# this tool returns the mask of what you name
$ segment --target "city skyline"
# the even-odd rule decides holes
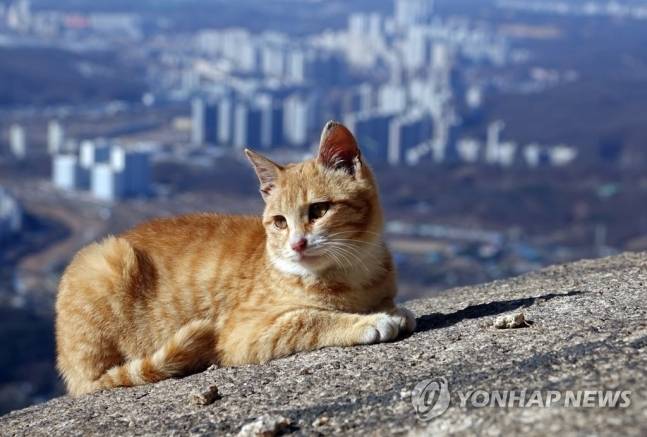
[[[385,215],[384,237],[394,256],[401,299],[407,300],[445,292],[455,287],[511,277],[549,265],[629,251],[647,250],[647,211],[642,207],[647,191],[647,129],[642,116],[647,100],[645,1],[584,0],[578,3],[499,0],[217,1],[106,1],[0,0],[0,308],[12,316],[0,329],[2,339],[18,325],[37,346],[16,357],[0,384],[0,413],[60,394],[53,363],[52,314],[58,281],[64,268],[78,249],[150,219],[199,212],[258,215],[264,207],[254,174],[242,151],[248,147],[281,164],[312,158],[323,124],[332,118],[343,123],[356,135],[363,158],[376,174]]]

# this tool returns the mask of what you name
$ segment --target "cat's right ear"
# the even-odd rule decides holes
[[[354,175],[358,173],[361,166],[361,154],[356,140],[350,130],[340,123],[330,120],[324,127],[321,136],[319,150],[317,158],[318,162],[329,168],[345,170],[349,174]]]
[[[252,164],[258,177],[260,184],[260,190],[263,198],[266,198],[276,186],[276,182],[283,168],[269,159],[249,149],[245,149],[245,154]]]

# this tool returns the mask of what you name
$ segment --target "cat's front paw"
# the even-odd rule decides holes
[[[415,330],[416,326],[416,317],[414,313],[408,309],[403,307],[396,307],[396,313],[400,315],[404,318],[405,322],[403,327],[403,331],[407,334],[411,334]]]
[[[380,313],[369,316],[369,320],[363,328],[360,337],[360,344],[371,344],[395,340],[401,333],[411,333],[415,327],[415,317],[410,311],[403,308],[397,308],[397,310],[391,313]]]

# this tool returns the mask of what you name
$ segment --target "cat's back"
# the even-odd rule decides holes
[[[177,256],[188,252],[216,250],[234,256],[238,254],[246,256],[263,248],[265,243],[265,233],[260,217],[227,215],[212,213],[200,213],[164,218],[158,218],[142,223],[118,236],[125,239],[135,248],[147,252],[151,255],[158,253]]]

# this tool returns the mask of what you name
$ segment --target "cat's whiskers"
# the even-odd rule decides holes
[[[361,242],[354,240],[350,240],[334,239],[329,241],[334,244],[340,245],[350,250],[352,250],[362,255],[366,255],[370,257],[375,261],[378,261],[377,257],[369,249],[376,248],[383,248],[383,246],[379,244],[366,244],[372,247],[356,247],[352,244],[367,243],[365,242]]]
[[[343,262],[343,266],[342,270],[346,273],[348,272],[348,269],[352,267],[353,263],[353,259],[350,253],[347,252],[337,247],[330,247],[331,253],[333,253],[340,258]]]
[[[349,230],[347,231],[342,231],[334,233],[331,235],[335,235],[347,233],[367,233],[372,234],[378,236],[382,235],[381,234],[377,232],[366,230]]]
[[[327,238],[332,238],[345,235],[352,234],[364,233],[372,235],[381,238],[382,234],[371,231],[365,230],[355,230],[353,231],[343,231],[337,232],[330,234],[327,235]]]
[[[332,241],[328,241],[327,244],[331,245],[331,247],[344,254],[347,259],[349,258],[349,266],[352,265],[352,261],[355,260],[361,265],[364,270],[368,273],[371,271],[364,261],[360,256],[361,252],[357,251],[354,252],[352,247],[348,245],[343,243],[339,243]]]
[[[369,250],[363,250],[366,249],[373,249],[371,248],[361,248],[355,247],[350,244],[356,241],[350,239],[350,242],[342,242],[331,240],[330,243],[335,245],[340,246],[349,251],[351,251],[358,260],[363,263],[362,256],[366,256],[370,258],[374,263],[374,268],[384,271],[386,268],[381,260],[373,253]],[[384,246],[378,245],[376,246],[381,248]]]
[[[326,252],[326,256],[329,256],[335,263],[339,268],[345,272],[347,271],[348,266],[343,262],[338,258],[340,258],[338,254],[331,248],[327,248],[325,254]]]
[[[334,238],[329,241],[340,242],[342,242],[352,244],[362,244],[370,246],[379,247],[383,247],[382,243],[369,242],[360,240]]]
[[[339,250],[337,247],[328,245],[322,242],[321,247],[325,248],[326,252],[332,256],[341,263],[343,270],[346,270],[350,264],[350,261],[347,254],[343,251]]]

